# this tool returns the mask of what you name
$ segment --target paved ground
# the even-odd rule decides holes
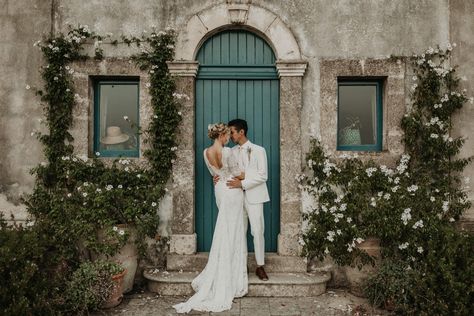
[[[332,291],[328,290],[325,294],[316,297],[288,298],[246,297],[234,300],[234,304],[232,309],[228,311],[220,313],[210,313],[192,312],[187,315],[213,315],[254,316],[291,315],[318,315],[322,316],[339,315],[390,315],[386,311],[372,309],[365,299],[356,297],[342,290]],[[186,299],[185,297],[160,297],[153,293],[145,292],[143,293],[135,294],[125,297],[123,302],[115,308],[110,310],[103,310],[93,314],[94,316],[107,315],[160,316],[177,315],[171,306]]]

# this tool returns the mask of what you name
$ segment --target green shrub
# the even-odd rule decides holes
[[[114,287],[114,281],[112,280],[112,276],[123,272],[123,268],[118,264],[102,260],[98,260],[93,262],[88,261],[81,264],[77,270],[72,274],[72,278],[67,284],[65,298],[66,296],[66,311],[73,311],[80,314],[84,313],[90,310],[96,310],[108,299],[112,292]]]
[[[0,305],[2,310],[1,315],[47,315],[56,314],[62,302],[61,291],[65,273],[60,273],[64,268],[61,261],[55,256],[51,254],[55,246],[51,244],[46,232],[37,227],[7,226],[4,219],[0,216]]]

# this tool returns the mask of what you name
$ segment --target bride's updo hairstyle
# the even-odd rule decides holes
[[[226,133],[230,131],[229,127],[226,124],[222,123],[215,123],[217,124],[212,124],[208,125],[208,137],[213,140],[217,139],[219,136],[220,135]]]

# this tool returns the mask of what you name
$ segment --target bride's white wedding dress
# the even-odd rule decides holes
[[[247,294],[248,288],[247,261],[247,244],[244,230],[243,201],[243,191],[239,189],[231,189],[227,187],[226,181],[236,175],[240,174],[237,165],[230,148],[224,147],[222,154],[222,168],[218,169],[212,166],[209,162],[204,149],[204,160],[212,176],[219,175],[220,179],[215,186],[215,194],[218,213],[214,234],[207,264],[203,271],[192,281],[192,286],[196,293],[187,301],[173,306],[178,313],[186,313],[192,310],[216,312],[220,312],[231,308],[234,297],[241,297]]]

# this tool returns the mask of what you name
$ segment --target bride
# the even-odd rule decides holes
[[[248,288],[247,261],[247,247],[244,229],[243,201],[244,197],[242,189],[232,189],[227,187],[226,181],[234,177],[244,180],[245,174],[239,170],[237,161],[232,154],[231,149],[224,146],[228,143],[230,136],[230,130],[228,126],[222,123],[208,125],[208,136],[214,141],[213,145],[204,150],[204,160],[212,176],[218,175],[220,179],[215,186],[215,194],[218,213],[214,234],[207,264],[203,271],[192,281],[192,286],[196,293],[187,301],[173,306],[178,313],[186,313],[192,310],[201,311],[220,312],[231,308],[234,297],[241,297],[247,294]]]

